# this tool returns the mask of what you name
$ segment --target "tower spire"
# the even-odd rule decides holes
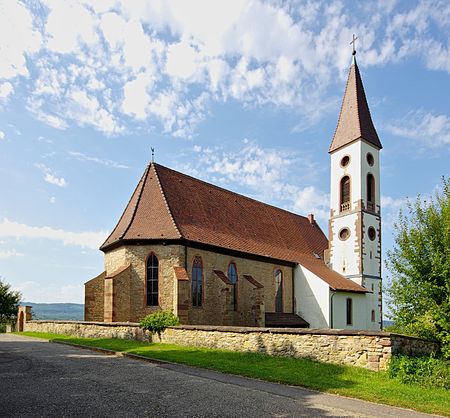
[[[358,38],[353,35],[353,41],[350,43],[353,45],[352,62],[350,69],[337,127],[329,150],[330,153],[356,140],[360,139],[364,140],[381,150],[382,146],[372,120],[358,66],[355,57],[356,55],[355,42]]]

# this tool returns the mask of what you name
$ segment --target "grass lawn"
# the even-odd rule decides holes
[[[57,334],[30,332],[24,332],[19,334],[56,341],[61,341],[141,355],[149,358],[170,361],[268,381],[305,387],[325,392],[391,405],[413,409],[423,412],[450,416],[450,391],[443,389],[430,389],[417,386],[404,384],[389,378],[386,372],[373,372],[360,368],[322,363],[305,359],[299,359],[276,357],[253,353],[242,353],[230,351],[198,348],[156,343],[145,343],[131,340],[111,339],[79,338]]]

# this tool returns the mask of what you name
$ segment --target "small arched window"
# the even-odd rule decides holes
[[[350,209],[350,178],[349,176],[345,176],[341,179],[340,186],[340,197],[341,211],[351,210]]]
[[[370,210],[374,210],[375,204],[375,181],[374,177],[370,172],[367,176],[367,189],[366,187],[367,193],[367,208]]]
[[[196,256],[193,261],[192,270],[192,300],[193,306],[202,307],[203,283],[203,270],[202,261],[201,257]]]
[[[231,262],[228,267],[228,273],[227,271],[228,282],[233,285],[232,291],[231,302],[232,305],[234,310],[236,310],[237,304],[237,270],[236,266],[234,262]]]
[[[371,321],[374,322],[376,321],[375,312],[375,310],[372,310],[371,313]]]
[[[281,270],[277,269],[274,274],[275,274],[275,312],[282,313],[283,311],[283,274]]]
[[[158,276],[159,264],[158,259],[155,254],[152,253],[147,259],[146,268],[146,300],[148,306],[158,306],[159,303],[158,298]]]

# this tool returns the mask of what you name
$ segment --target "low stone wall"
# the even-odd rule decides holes
[[[68,335],[87,338],[110,338],[131,339],[141,341],[151,341],[153,336],[142,330],[137,323],[122,322],[100,322],[78,321],[66,321],[34,320],[26,322],[24,327],[24,331],[37,332],[44,332]]]
[[[94,338],[114,338],[133,339],[143,341],[159,341],[173,344],[247,352],[257,352],[277,356],[304,358],[333,363],[357,366],[377,371],[386,370],[392,354],[406,354],[413,355],[426,354],[437,351],[438,345],[432,342],[405,336],[383,332],[313,329],[256,328],[244,327],[206,326],[191,326],[187,325],[168,328],[162,335],[160,340],[143,331],[134,323],[115,323],[64,321],[30,321],[25,324],[25,331],[47,332]]]

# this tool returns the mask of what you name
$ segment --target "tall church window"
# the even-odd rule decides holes
[[[233,285],[231,297],[231,302],[234,310],[236,310],[237,306],[237,270],[236,266],[234,262],[231,262],[228,267],[228,272],[227,276],[228,278],[228,282]]]
[[[373,211],[375,208],[375,180],[373,175],[369,173],[367,176],[367,189],[366,187],[367,193],[367,209]]]
[[[200,307],[202,306],[203,284],[203,270],[202,261],[201,257],[196,256],[193,261],[192,270],[192,300],[193,306]]]
[[[146,300],[148,306],[159,306],[158,295],[158,276],[159,264],[158,259],[155,254],[152,253],[147,259],[146,268]]]
[[[346,301],[346,325],[352,325],[353,322],[352,319],[353,314],[352,309],[352,300],[351,298],[347,298]]]
[[[344,211],[350,210],[350,178],[349,176],[345,176],[341,179],[340,186],[340,194],[341,212]]]
[[[283,275],[281,270],[277,269],[276,271],[275,269],[275,312],[279,313],[283,312]]]

